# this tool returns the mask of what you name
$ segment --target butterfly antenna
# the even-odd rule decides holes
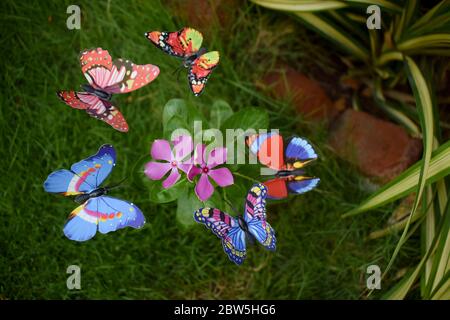
[[[120,181],[116,184],[108,187],[108,189],[112,189],[120,187],[124,181],[125,182],[128,178],[129,177],[126,177]]]
[[[236,214],[238,215],[240,214],[239,212],[228,199],[224,199],[225,201]]]
[[[181,70],[183,67],[183,65],[181,65],[175,69],[172,74],[177,74],[177,82],[179,81],[179,77]]]

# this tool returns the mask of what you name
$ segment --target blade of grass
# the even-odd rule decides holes
[[[397,44],[397,49],[403,52],[420,52],[421,49],[442,48],[446,48],[450,47],[450,33],[442,33],[438,34],[433,34],[421,36],[410,39],[405,40]]]
[[[331,41],[334,42],[348,52],[352,54],[360,59],[365,61],[369,59],[369,54],[365,46],[353,39],[346,33],[342,32],[340,28],[329,21],[315,14],[307,12],[295,12],[296,15],[306,24],[311,28],[315,30]]]
[[[371,210],[398,199],[411,192],[417,187],[419,179],[420,171],[422,164],[422,159],[396,178],[381,188],[359,206],[349,211],[342,215],[342,219],[359,214],[366,211]],[[437,149],[433,154],[430,164],[426,183],[427,185],[436,181],[450,174],[450,140]]]
[[[280,10],[287,11],[307,11],[305,12],[332,10],[342,8],[348,6],[342,1],[304,1],[298,2],[278,0],[252,0],[252,2],[270,9]]]

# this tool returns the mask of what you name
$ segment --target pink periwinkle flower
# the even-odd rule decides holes
[[[208,200],[214,192],[214,187],[209,180],[209,178],[213,179],[219,187],[225,187],[233,184],[234,182],[233,176],[228,168],[222,167],[223,168],[213,169],[226,162],[227,154],[227,149],[223,147],[215,147],[206,157],[206,146],[199,143],[196,147],[196,151],[194,157],[194,163],[188,173],[188,179],[192,182],[195,176],[200,175],[200,177],[195,187],[195,192],[198,198],[202,201]]]
[[[193,146],[192,137],[185,135],[183,135],[178,137],[173,143],[174,147],[172,151],[169,141],[160,139],[154,141],[151,148],[151,155],[154,160],[162,160],[165,162],[148,162],[145,167],[145,173],[151,180],[159,180],[165,176],[170,171],[169,176],[163,181],[162,186],[167,189],[176,183],[180,178],[179,169],[187,174],[192,166],[191,154],[193,150]]]

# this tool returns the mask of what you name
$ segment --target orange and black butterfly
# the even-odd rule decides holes
[[[207,81],[213,70],[219,64],[219,51],[206,52],[207,50],[200,45],[202,45],[203,37],[201,33],[193,28],[186,27],[177,32],[166,32],[154,31],[145,33],[146,38],[151,41],[154,45],[170,55],[183,59],[183,66],[188,68],[188,79],[190,88],[195,96],[199,96],[204,90]]]
[[[258,135],[253,135],[246,137],[246,142],[251,152],[257,156],[260,163],[268,167],[269,174],[275,177],[262,183],[267,187],[268,198],[273,199],[282,199],[288,197],[289,194],[300,194],[310,191],[318,185],[320,179],[315,177],[305,176],[304,167],[317,159],[317,155],[312,146],[305,139],[295,136],[290,138],[285,141],[282,136],[276,133],[272,132]]]

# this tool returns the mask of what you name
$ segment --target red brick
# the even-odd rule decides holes
[[[421,140],[410,137],[402,127],[392,123],[375,117],[367,113],[348,109],[338,117],[333,124],[330,132],[329,141],[330,144],[338,156],[357,166],[362,173],[368,176],[377,178],[381,182],[386,182],[392,179],[411,165],[420,159],[422,148]]]

